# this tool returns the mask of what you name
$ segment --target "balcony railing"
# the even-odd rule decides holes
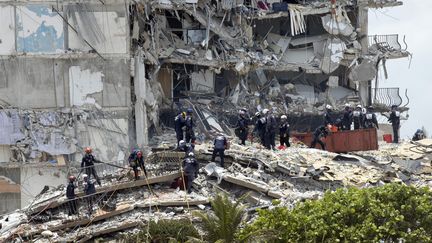
[[[373,50],[377,50],[381,52],[396,52],[405,51],[401,49],[403,48],[399,42],[398,38],[398,34],[393,34],[391,35],[378,35],[368,36],[369,42],[369,49]]]
[[[375,88],[373,89],[372,90],[372,97],[373,105],[377,105],[391,107],[389,106],[395,105],[399,106],[401,105],[403,100],[399,93],[399,88]]]

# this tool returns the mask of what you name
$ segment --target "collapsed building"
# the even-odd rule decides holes
[[[0,136],[1,188],[2,212],[25,206],[47,186],[54,187],[64,183],[67,174],[74,173],[79,165],[83,147],[92,146],[98,159],[122,167],[132,147],[147,147],[157,136],[165,134],[161,127],[172,125],[174,114],[185,107],[193,107],[199,122],[198,140],[202,142],[210,137],[209,129],[230,133],[231,118],[239,107],[247,107],[251,112],[271,107],[276,113],[288,114],[296,131],[315,128],[326,103],[338,107],[346,103],[379,106],[383,112],[392,104],[403,105],[398,89],[381,89],[377,80],[378,68],[389,59],[405,57],[410,54],[401,46],[398,35],[368,36],[368,9],[398,6],[403,2],[393,0],[295,1],[248,1],[148,0],[119,2],[114,0],[68,1],[0,1],[0,18],[4,24],[0,28],[0,60],[1,64],[0,87]]]

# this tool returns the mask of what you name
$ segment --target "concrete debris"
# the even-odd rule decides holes
[[[193,185],[193,193],[187,194],[180,189],[185,185],[179,179],[182,175],[179,168],[184,152],[162,151],[150,153],[146,160],[149,167],[149,178],[129,182],[132,177],[128,171],[119,168],[115,173],[103,177],[102,185],[93,196],[102,202],[93,205],[93,212],[90,218],[79,215],[68,216],[68,202],[64,196],[64,187],[47,191],[26,209],[2,217],[1,240],[13,239],[17,235],[24,239],[41,236],[57,241],[66,239],[76,241],[105,235],[138,227],[152,217],[167,218],[174,216],[184,218],[190,218],[190,210],[194,208],[204,210],[209,202],[209,198],[219,191],[225,191],[235,198],[247,192],[251,192],[247,199],[250,210],[271,206],[271,199],[281,199],[282,204],[290,207],[302,200],[318,198],[326,191],[346,186],[368,187],[390,182],[398,182],[415,185],[432,180],[432,167],[429,161],[403,159],[405,154],[396,155],[393,151],[402,150],[415,144],[405,143],[399,145],[381,144],[380,150],[360,152],[353,154],[338,154],[307,148],[301,144],[293,142],[291,147],[284,150],[270,151],[254,145],[241,146],[234,144],[225,152],[227,165],[224,169],[213,162],[208,162],[213,146],[207,143],[197,144],[194,152],[201,165],[201,170]],[[80,213],[85,211],[87,202],[80,190],[77,194]],[[103,205],[107,203],[106,197],[115,199],[115,206],[109,209]],[[417,143],[426,148],[432,144],[430,140],[423,140]],[[426,149],[421,155],[425,158],[432,152]],[[65,232],[66,227],[73,230]],[[9,220],[5,221],[6,216]]]

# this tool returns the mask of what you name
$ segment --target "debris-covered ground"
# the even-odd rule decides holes
[[[278,151],[263,150],[260,145],[250,144],[243,146],[234,144],[226,152],[226,161],[225,168],[218,167],[218,162],[209,162],[212,151],[211,144],[196,145],[196,155],[201,164],[198,178],[194,181],[192,194],[186,194],[182,189],[184,185],[178,178],[182,175],[180,166],[184,153],[162,148],[155,148],[146,161],[149,172],[149,177],[134,181],[129,169],[120,169],[103,177],[101,188],[97,186],[97,192],[92,198],[92,212],[89,216],[88,197],[83,196],[81,185],[78,194],[78,215],[68,216],[68,202],[65,196],[65,186],[50,190],[41,195],[28,207],[3,216],[1,220],[1,241],[17,242],[29,240],[48,241],[72,241],[77,242],[89,240],[96,237],[118,237],[122,234],[131,234],[136,229],[150,220],[184,218],[191,218],[191,210],[209,210],[209,199],[219,192],[226,192],[233,199],[239,198],[247,194],[246,201],[249,214],[253,215],[256,209],[271,206],[272,199],[281,199],[282,205],[291,206],[302,200],[319,198],[324,191],[349,186],[363,187],[378,186],[390,182],[397,182],[420,186],[428,186],[432,178],[432,139],[427,139],[416,142],[406,142],[399,144],[380,144],[380,149],[376,151],[357,152],[349,154],[337,154],[308,148],[299,143],[293,143],[292,147]]]

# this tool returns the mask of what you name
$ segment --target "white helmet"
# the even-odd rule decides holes
[[[256,112],[255,115],[257,117],[261,115],[260,112]]]
[[[282,115],[281,118],[282,119],[287,119],[287,116],[286,115]]]
[[[187,155],[190,157],[194,157],[195,156],[193,152],[191,152]]]
[[[269,109],[263,109],[262,113],[265,115],[269,112]]]
[[[187,143],[183,140],[180,140],[179,142],[179,146],[183,146]]]
[[[326,109],[332,109],[332,106],[330,105],[326,105]]]
[[[83,174],[82,176],[83,180],[87,178],[89,176],[87,174]]]
[[[362,108],[362,106],[360,104],[355,107],[359,108]]]
[[[345,107],[350,107],[351,106],[348,102],[347,104],[346,102]]]

